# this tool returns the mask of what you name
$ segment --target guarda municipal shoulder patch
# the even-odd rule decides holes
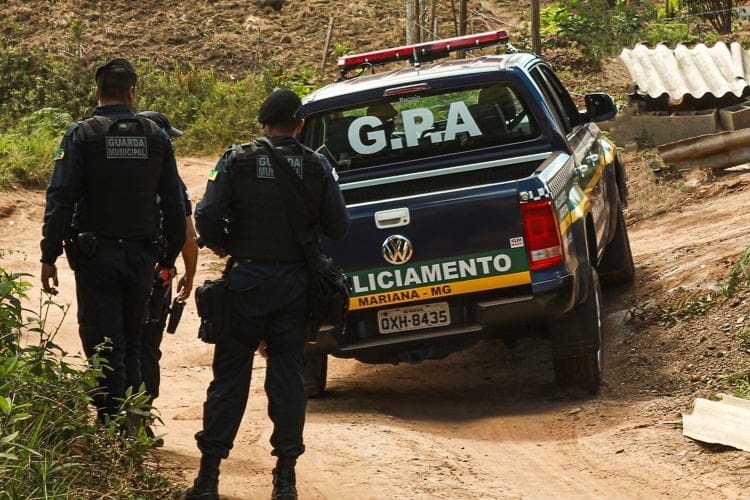
[[[63,159],[65,154],[65,150],[63,148],[59,148],[55,151],[54,156],[54,160],[61,160]]]
[[[219,172],[219,170],[215,168],[214,168],[210,170],[208,178],[209,181],[214,181],[218,178]]]

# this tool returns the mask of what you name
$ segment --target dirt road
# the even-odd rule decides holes
[[[661,294],[677,286],[707,288],[725,276],[727,267],[750,243],[750,192],[741,173],[717,195],[638,223],[630,232],[638,276],[634,289],[605,292],[608,311],[605,327],[605,384],[598,398],[578,399],[562,394],[553,386],[549,344],[539,340],[523,342],[511,351],[498,342],[487,341],[445,360],[415,365],[365,365],[355,361],[332,359],[329,368],[329,394],[309,402],[305,439],[308,449],[298,463],[299,492],[302,499],[525,498],[750,498],[749,454],[727,449],[702,446],[682,436],[678,423],[681,411],[690,411],[692,400],[680,392],[652,384],[624,382],[626,373],[637,372],[649,378],[645,363],[633,365],[632,327],[623,322],[623,301],[627,295]],[[197,317],[191,300],[176,335],[165,337],[162,396],[156,401],[164,423],[165,446],[159,454],[165,465],[189,482],[197,469],[199,456],[192,436],[201,426],[201,407],[210,378],[211,348],[196,339]],[[270,427],[262,391],[265,361],[257,355],[250,401],[232,456],[223,464],[220,491],[225,499],[269,498],[271,489]],[[2,267],[9,271],[33,273],[33,284],[38,285],[38,248],[44,200],[42,192],[0,193],[0,248],[15,250],[2,258]],[[61,261],[59,301],[72,305],[57,339],[71,353],[79,352],[72,274]],[[181,159],[178,164],[195,202],[200,198],[212,160]],[[214,260],[206,251],[201,253],[197,282],[216,275]],[[670,379],[674,366],[666,362],[654,366],[653,378]],[[656,341],[654,351],[634,353],[645,358],[661,355]]]

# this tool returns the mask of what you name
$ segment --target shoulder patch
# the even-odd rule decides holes
[[[218,177],[220,171],[218,169],[214,168],[209,172],[208,180],[211,181],[215,181]]]
[[[59,148],[55,151],[54,156],[54,161],[61,160],[64,158],[65,151],[63,148]]]

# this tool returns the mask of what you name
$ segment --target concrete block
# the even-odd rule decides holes
[[[735,105],[720,109],[719,112],[719,119],[722,129],[726,131],[733,131],[750,127],[750,102],[744,102]]]
[[[717,112],[713,109],[709,110],[687,111],[681,111],[673,113],[670,117],[669,126],[669,130],[662,131],[665,140],[658,143],[660,144],[697,136],[711,134],[718,132]]]
[[[630,109],[625,112],[619,114],[612,120],[598,124],[601,128],[607,131],[613,138],[618,145],[633,141],[649,144],[656,146],[689,138],[719,132],[717,110],[684,111],[671,113],[662,111],[637,113],[635,109]]]

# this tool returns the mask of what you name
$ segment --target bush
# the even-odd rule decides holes
[[[185,135],[176,142],[181,153],[196,154],[215,154],[233,143],[251,139],[258,134],[260,126],[257,120],[257,110],[266,93],[264,83],[260,78],[249,77],[239,80],[223,80],[217,77],[212,70],[188,66],[176,67],[166,72],[148,68],[140,79],[136,100],[136,109],[141,110],[151,109],[165,113],[176,127],[185,130]]]
[[[62,360],[65,354],[53,341],[55,332],[47,333],[46,314],[50,307],[61,307],[51,302],[40,300],[40,315],[35,315],[23,308],[21,299],[28,299],[27,292],[31,287],[24,275],[10,274],[0,268],[0,479],[0,499],[35,498],[159,498],[175,493],[175,488],[166,477],[154,471],[154,465],[148,463],[154,441],[142,433],[131,432],[126,439],[120,431],[128,417],[117,418],[105,425],[97,424],[90,410],[91,394],[104,368],[99,359],[92,363],[78,368]],[[145,395],[131,393],[123,405],[126,415],[145,415]],[[22,345],[23,336],[37,341]]]
[[[8,95],[8,99],[0,102],[0,191],[19,184],[28,187],[42,187],[48,182],[54,162],[53,157],[67,125],[91,113],[94,93],[93,71],[80,60],[56,60],[46,54],[23,54],[7,47],[0,49],[0,69],[5,77],[0,82],[0,95]],[[212,70],[183,64],[164,71],[135,60],[139,76],[134,107],[136,111],[151,109],[165,113],[176,127],[186,132],[176,143],[180,155],[217,155],[231,144],[250,140],[260,133],[260,125],[257,121],[258,107],[269,91],[276,86],[287,86],[302,95],[309,93],[315,85],[310,72],[303,68],[290,75],[265,69],[257,76],[248,76],[241,79],[218,77]]]
[[[657,8],[652,4],[627,4],[619,2],[611,8],[607,0],[573,0],[566,2],[553,2],[540,11],[541,34],[545,48],[573,48],[579,50],[597,68],[602,58],[619,52],[623,46],[629,45],[642,38],[644,31],[657,17]]]
[[[49,180],[54,162],[54,153],[58,146],[62,135],[73,118],[65,111],[54,108],[43,108],[21,119],[5,132],[0,134],[0,189],[9,189],[17,183],[27,187],[36,187],[44,185]]]

